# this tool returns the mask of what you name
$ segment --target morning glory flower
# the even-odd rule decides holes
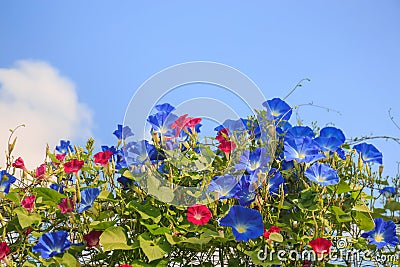
[[[174,135],[174,131],[171,127],[178,117],[177,115],[170,113],[163,112],[159,112],[157,113],[149,116],[147,120],[152,126],[152,129],[163,135],[172,136]]]
[[[363,162],[367,163],[371,162],[371,163],[375,162],[376,163],[382,164],[382,153],[376,149],[376,147],[371,144],[363,143],[361,143],[354,146],[353,147],[357,152],[361,154],[361,158]]]
[[[270,158],[267,154],[266,156],[267,150],[266,148],[257,148],[257,149],[251,152],[247,150],[241,155],[239,163],[235,165],[235,169],[238,170],[245,170],[249,173],[251,174],[260,169],[261,168],[266,167],[270,159]]]
[[[52,257],[57,254],[60,254],[64,252],[71,247],[71,243],[68,239],[68,233],[65,231],[57,231],[55,232],[51,232],[43,234],[39,239],[38,243],[31,249],[35,253],[41,253],[41,257],[45,259],[51,258]]]
[[[326,127],[320,130],[320,136],[315,139],[322,151],[326,151],[333,152],[337,151],[342,144],[343,144],[345,140],[345,136],[341,130],[334,127]]]
[[[396,234],[396,224],[392,221],[385,221],[381,218],[376,218],[374,219],[375,227],[373,230],[363,233],[361,236],[368,239],[370,242],[370,244],[374,244],[376,245],[378,249],[380,249],[387,245],[394,246],[395,246],[399,243],[399,239]]]
[[[260,212],[256,210],[250,208],[246,208],[238,205],[233,205],[230,209],[227,215],[219,221],[220,226],[224,226],[231,227],[236,240],[239,241],[248,241],[249,239],[256,238],[263,235],[264,231],[264,226]]]
[[[224,175],[222,176],[215,176],[210,182],[208,189],[209,192],[213,192],[217,193],[219,199],[224,199],[233,197],[236,193],[238,189],[237,186],[238,181],[237,180],[234,176],[230,175]]]
[[[386,194],[384,195],[390,196],[395,195],[396,191],[396,189],[394,187],[388,186],[386,187],[385,187],[382,189],[380,191],[381,194]]]
[[[81,202],[76,204],[78,213],[81,213],[86,210],[92,207],[93,204],[95,200],[98,196],[100,194],[101,190],[97,188],[88,188],[81,191]]]
[[[269,175],[271,175],[275,172],[274,176],[267,180],[267,184],[266,187],[268,190],[270,195],[276,195],[278,194],[280,189],[280,185],[285,183],[285,180],[280,171],[275,169],[276,168],[272,168],[269,173]],[[284,189],[285,191],[285,188]]]
[[[292,110],[288,104],[284,101],[279,98],[273,98],[275,99],[268,100],[262,104],[265,107],[270,109],[271,113],[271,114],[275,120],[282,120],[280,119],[287,121],[291,118]]]
[[[285,141],[289,139],[299,138],[303,137],[307,137],[314,138],[315,135],[313,131],[310,127],[306,126],[294,126],[287,130],[285,137]]]
[[[317,164],[314,164],[306,170],[305,175],[308,179],[314,182],[318,183],[322,186],[326,186],[336,184],[339,182],[339,177],[336,170],[332,169],[329,165],[325,164],[315,163]]]
[[[295,160],[299,163],[303,162],[310,163],[314,162],[325,157],[324,155],[319,153],[319,147],[317,143],[309,137],[297,137],[299,138],[287,139],[284,143],[284,152],[285,160],[288,161]]]
[[[70,141],[60,140],[60,145],[58,146],[56,146],[56,150],[61,153],[64,154],[68,153],[69,151],[74,152],[74,150],[72,146],[70,145]]]
[[[342,131],[342,130],[339,129],[334,127],[324,127],[324,128],[320,130],[320,137],[333,138],[334,138],[338,139],[341,143],[342,145],[345,141],[345,137]]]
[[[160,104],[155,106],[155,107],[159,112],[163,112],[168,114],[172,112],[172,111],[176,109],[171,105],[168,103],[163,103],[165,104]]]
[[[129,126],[123,126],[119,124],[117,127],[117,131],[116,129],[113,133],[119,140],[123,140],[129,137],[135,135],[132,132],[132,131]]]
[[[256,195],[254,191],[254,187],[252,183],[252,177],[249,175],[243,175],[241,179],[237,184],[235,189],[236,193],[235,193],[234,197],[238,199],[240,205],[243,206],[247,206],[251,204],[255,199]]]
[[[10,189],[11,184],[13,184],[16,180],[17,179],[13,176],[9,174],[4,170],[0,171],[0,192],[5,192],[3,193],[8,194]]]
[[[126,156],[131,159],[133,164],[137,165],[141,165],[148,160],[161,160],[165,158],[162,155],[158,153],[156,149],[153,145],[149,144],[147,140],[141,140],[143,141],[129,143],[129,145],[124,152],[128,155]]]

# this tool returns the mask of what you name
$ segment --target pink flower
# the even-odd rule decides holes
[[[87,234],[83,236],[83,238],[89,248],[91,247],[95,247],[99,245],[99,238],[103,231],[96,230],[92,230]]]
[[[198,124],[200,123],[202,119],[200,118],[188,118],[187,122],[186,122],[185,126],[192,128],[193,128]]]
[[[63,199],[62,199],[60,204],[58,206],[63,214],[71,212],[74,210],[74,202],[72,198],[65,198]]]
[[[123,264],[118,267],[132,267],[132,266],[127,264]]]
[[[188,114],[184,114],[174,121],[171,125],[171,129],[175,129],[176,127],[176,131],[175,136],[179,136],[180,132],[181,132],[182,128],[184,128],[189,119],[187,118]]]
[[[23,169],[24,171],[25,167],[24,162],[22,158],[20,157],[16,159],[12,165],[12,166],[16,168]]]
[[[199,225],[203,225],[207,223],[210,219],[211,217],[211,213],[209,209],[204,205],[200,204],[195,204],[188,208],[187,213],[187,217],[188,221],[194,224]]]
[[[113,154],[113,152],[107,150],[103,152],[98,152],[98,153],[94,155],[94,162],[97,164],[101,164],[103,166],[107,165],[108,162],[110,158]]]
[[[224,129],[219,130],[217,134],[216,139],[217,140],[220,142],[227,141],[229,139],[229,135],[228,130],[227,128],[222,128]]]
[[[222,141],[218,147],[220,150],[226,153],[228,153],[232,151],[236,148],[236,144],[232,141],[228,141],[224,140],[225,141]]]
[[[66,154],[56,154],[55,156],[57,160],[61,162],[64,161],[64,160],[66,156]]]
[[[282,230],[277,226],[271,226],[269,232],[274,233],[278,233]]]
[[[309,244],[317,255],[320,256],[327,254],[330,252],[330,247],[332,246],[332,242],[330,240],[323,238],[317,238],[317,239],[310,241]]]
[[[21,206],[25,208],[28,212],[32,212],[34,208],[35,200],[35,196],[33,195],[31,196],[26,196],[21,202]]]
[[[64,163],[64,172],[67,173],[75,173],[79,171],[82,167],[84,163],[84,161],[75,159],[73,159],[68,162]]]
[[[47,167],[45,163],[41,164],[37,169],[36,167],[35,173],[35,177],[38,179],[44,179],[46,176],[46,169]]]
[[[0,261],[6,259],[7,255],[10,251],[10,250],[6,242],[1,242],[0,245]]]

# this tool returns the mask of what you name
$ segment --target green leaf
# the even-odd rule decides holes
[[[108,221],[104,222],[94,221],[90,223],[89,228],[96,230],[104,230],[112,226],[114,226],[115,222],[116,221]]]
[[[149,231],[151,234],[156,235],[163,235],[167,233],[170,233],[171,231],[170,229],[163,226],[161,227],[157,224],[152,224],[152,225],[144,223],[145,222],[140,221],[140,223],[146,227]]]
[[[148,259],[150,263],[151,262],[155,260],[163,258],[165,255],[169,253],[171,248],[167,242],[163,242],[161,238],[155,239],[150,236],[149,233],[142,233],[138,238],[140,244],[140,248],[141,248]]]
[[[150,219],[154,221],[152,222],[158,223],[161,219],[161,214],[160,210],[153,206],[148,204],[144,205],[141,204],[135,200],[132,201],[127,204],[127,209],[134,209],[140,214],[142,219]]]
[[[180,242],[183,243],[187,243],[199,245],[201,246],[206,244],[213,238],[209,237],[205,238],[206,237],[201,237],[199,238],[195,237],[191,237],[186,239],[185,239]]]
[[[108,228],[101,234],[100,239],[100,243],[103,247],[105,251],[109,251],[117,249],[125,250],[129,250],[134,249],[134,246],[131,246],[127,244],[127,238],[125,232],[123,228],[119,226],[113,226]]]
[[[283,243],[283,236],[279,233],[271,233],[269,237],[270,240],[281,243],[282,241]]]
[[[330,209],[336,216],[338,222],[348,222],[352,221],[352,218],[349,213],[345,213],[340,207],[336,206],[332,206]]]
[[[395,201],[389,201],[391,202],[387,202],[384,207],[386,208],[384,209],[388,209],[393,212],[395,211],[399,211],[400,209],[400,203]]]
[[[348,184],[342,180],[340,180],[339,184],[338,182],[336,193],[339,194],[346,193],[352,191],[352,190]]]
[[[149,175],[147,179],[147,184],[148,194],[149,194],[157,198],[160,202],[171,203],[175,196],[171,188],[165,186],[161,186],[161,182],[155,177],[151,175]]]
[[[39,187],[38,188],[34,188],[33,191],[36,195],[37,201],[39,203],[41,202],[45,204],[57,205],[60,201],[62,199],[66,197],[62,194],[61,194],[55,190],[49,188]]]
[[[68,253],[65,253],[61,259],[57,259],[58,262],[64,266],[69,267],[76,267],[80,266],[80,265],[76,258],[72,255]]]
[[[360,202],[358,203],[351,209],[355,211],[366,212],[370,213],[371,212],[367,205],[364,203],[360,203]]]
[[[41,217],[39,214],[35,213],[29,213],[23,207],[19,207],[19,208],[14,209],[14,211],[17,215],[19,223],[23,229],[30,226],[34,224],[37,225],[39,225],[41,221]]]
[[[356,211],[358,212],[355,212],[355,219],[357,223],[357,226],[362,230],[367,231],[371,230],[375,227],[373,219],[367,214],[360,212]]]

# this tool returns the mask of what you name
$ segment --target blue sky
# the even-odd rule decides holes
[[[117,124],[122,122],[127,105],[135,90],[150,76],[167,67],[180,63],[197,60],[215,61],[232,66],[249,76],[262,90],[266,98],[284,97],[299,80],[307,77],[312,79],[286,100],[291,106],[310,102],[339,111],[341,115],[314,107],[304,107],[299,110],[300,116],[306,125],[315,120],[322,126],[331,122],[343,130],[347,137],[352,137],[371,134],[378,135],[400,136],[400,131],[390,122],[387,109],[392,108],[392,114],[400,124],[399,92],[400,62],[400,29],[400,2],[395,0],[377,1],[255,1],[248,2],[230,1],[144,1],[140,2],[126,1],[17,1],[4,2],[0,3],[0,69],[13,68],[18,60],[30,60],[46,62],[75,85],[77,100],[92,111],[90,131],[103,144],[112,144],[115,140],[112,134]],[[380,140],[372,142],[384,153],[385,174],[396,174],[399,144]],[[56,103],[61,99],[53,98]]]

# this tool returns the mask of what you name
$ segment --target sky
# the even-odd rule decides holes
[[[136,90],[151,76],[168,67],[189,61],[211,61],[228,65],[247,75],[262,91],[266,99],[285,96],[303,78],[311,78],[286,99],[291,106],[311,103],[315,105],[301,106],[298,110],[300,120],[307,125],[316,120],[321,127],[330,124],[342,129],[347,137],[374,135],[400,136],[400,130],[390,121],[388,109],[400,125],[399,87],[400,67],[400,15],[400,2],[396,0],[376,1],[353,0],[349,1],[292,0],[282,1],[53,1],[2,1],[0,9],[0,152],[5,150],[9,129],[23,123],[27,126],[19,129],[16,156],[22,155],[29,167],[33,168],[43,161],[46,142],[53,148],[60,139],[70,139],[73,143],[81,144],[90,136],[95,137],[97,146],[117,143],[112,133],[123,120],[128,105]],[[225,99],[235,110],[235,102],[209,86],[183,86],[167,99],[178,102],[196,95]],[[399,144],[391,141],[376,140],[368,142],[375,144],[384,154],[385,175],[397,174]],[[296,125],[296,113],[291,122]],[[328,111],[316,106],[328,107]]]

